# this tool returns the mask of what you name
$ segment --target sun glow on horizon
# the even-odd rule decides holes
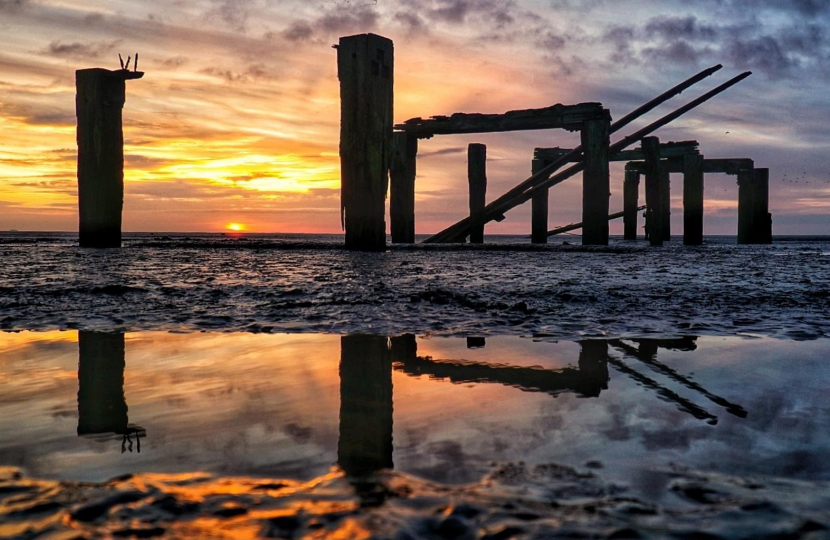
[[[244,224],[238,223],[229,223],[226,227],[228,230],[236,232],[241,232],[246,230],[246,226]]]

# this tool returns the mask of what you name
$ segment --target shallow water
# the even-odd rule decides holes
[[[830,387],[829,340],[796,341],[762,337],[685,336],[668,339],[540,341],[507,336],[463,338],[357,335],[55,331],[0,334],[0,466],[12,466],[0,475],[0,534],[46,533],[114,536],[227,537],[379,537],[502,538],[579,534],[598,537],[689,537],[705,532],[727,538],[826,537],[830,504],[830,414],[825,390]]]

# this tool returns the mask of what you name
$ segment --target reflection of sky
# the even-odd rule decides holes
[[[830,450],[828,409],[825,396],[830,374],[822,361],[828,341],[795,342],[764,339],[699,338],[696,352],[659,350],[657,359],[714,393],[746,408],[747,419],[735,418],[719,406],[611,347],[611,355],[719,417],[714,427],[683,412],[609,365],[609,388],[594,400],[563,392],[555,397],[492,383],[453,384],[393,371],[394,411],[394,468],[431,479],[453,482],[473,481],[487,470],[491,461],[552,462],[580,467],[592,460],[603,462],[608,478],[637,483],[641,471],[675,463],[693,468],[734,473],[825,479],[830,477],[822,458]],[[127,334],[125,387],[129,421],[148,430],[140,453],[121,453],[120,438],[102,442],[76,436],[78,347],[75,332],[0,334],[0,465],[19,465],[35,476],[99,480],[134,471],[171,472],[207,470],[223,474],[310,478],[324,473],[338,460],[340,336],[329,335],[172,334],[149,333]],[[447,361],[457,360],[559,369],[577,366],[578,343],[538,343],[518,338],[488,338],[485,349],[467,349],[463,338],[418,339],[418,356]]]
[[[771,167],[772,203],[777,233],[825,233],[830,186],[826,162],[830,35],[826,30],[830,9],[826,2],[766,0],[635,1],[435,0],[366,2],[330,1],[195,0],[187,2],[107,0],[16,0],[0,2],[0,27],[3,37],[0,74],[0,228],[70,230],[76,228],[73,70],[83,67],[117,67],[117,55],[138,52],[145,79],[130,83],[125,111],[127,181],[124,230],[221,230],[234,221],[259,232],[335,232],[339,231],[338,91],[332,46],[339,36],[371,31],[391,37],[396,43],[395,120],[456,112],[498,112],[563,102],[602,101],[618,118],[673,84],[710,65],[723,62],[729,75],[751,68],[757,74],[737,88],[661,131],[659,136],[669,140],[701,139],[703,152],[714,157],[755,157],[759,165]],[[432,232],[458,218],[458,209],[466,207],[464,148],[468,142],[487,142],[490,192],[494,197],[528,176],[533,146],[576,144],[575,134],[549,132],[448,138],[423,141],[417,192],[418,232]],[[713,175],[706,192],[707,233],[735,233],[736,188],[734,179]],[[578,221],[580,187],[577,179],[558,187],[552,200],[552,224]],[[526,233],[529,208],[519,208],[488,231]],[[679,178],[671,199],[678,231],[681,223]],[[621,185],[613,183],[611,206],[621,207]],[[620,177],[622,165],[613,165],[615,179]],[[706,83],[725,80],[727,72]]]

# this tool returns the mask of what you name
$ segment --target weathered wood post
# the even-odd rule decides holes
[[[738,172],[737,181],[739,189],[738,192],[738,236],[737,240],[738,244],[747,244],[751,243],[754,224],[754,169],[743,169]]]
[[[486,203],[486,189],[487,185],[486,170],[486,145],[478,143],[471,143],[468,147],[468,171],[470,216],[473,224],[471,228],[470,237],[470,243],[482,244],[484,240],[484,224],[482,218],[483,210]]]
[[[535,194],[531,200],[531,242],[534,244],[547,244],[547,235],[549,204],[549,189],[544,189]],[[549,163],[540,159],[533,159],[532,164],[532,174],[535,174],[543,168]]]
[[[625,173],[623,197],[624,199],[623,205],[624,209],[624,240],[636,240],[637,236],[638,210],[638,204],[640,177],[640,172],[633,170],[626,170]]]
[[[392,154],[390,164],[390,223],[392,243],[415,243],[415,217],[414,213],[416,166],[416,159],[418,144],[417,138],[404,132],[397,132],[393,134]]]
[[[79,243],[81,247],[120,248],[124,186],[124,168],[122,110],[125,102],[126,80],[142,78],[143,72],[120,70],[112,71],[99,68],[76,70],[76,103],[78,155],[77,162],[79,217]]]
[[[78,421],[77,432],[78,436],[109,433],[126,433],[128,425],[128,410],[124,393],[125,347],[125,334],[115,333],[80,331],[78,335],[79,351],[78,374],[79,387],[78,394]]]
[[[642,140],[642,148],[644,156],[645,169],[646,219],[646,236],[652,246],[659,246],[663,245],[662,234],[662,224],[661,169],[659,138],[655,137],[647,137]]]
[[[768,244],[772,243],[772,219],[769,210],[769,168],[756,168],[754,171],[754,199],[755,203],[754,218],[754,227],[753,242],[760,244]]]
[[[660,204],[662,230],[661,234],[663,241],[671,241],[671,206],[670,191],[671,179],[669,170],[665,167],[661,170],[660,181],[660,190],[661,206]]]
[[[386,248],[385,205],[392,140],[393,106],[393,44],[391,40],[371,33],[340,38],[337,49],[338,77],[340,82],[341,112],[340,150],[341,166],[341,220],[345,229],[346,247],[351,250],[382,251]]]
[[[592,120],[584,122],[581,132],[582,145],[584,156],[583,185],[583,224],[582,245],[608,245],[608,222],[610,189],[609,164],[610,118],[599,120]]]
[[[340,429],[338,445],[338,464],[349,475],[358,476],[393,467],[393,406],[392,363],[386,337],[363,335],[341,336],[340,389]]]
[[[704,157],[699,154],[683,156],[683,168],[684,182],[683,189],[684,245],[701,245],[703,241],[704,187]]]

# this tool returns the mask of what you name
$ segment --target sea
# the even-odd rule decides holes
[[[394,245],[385,253],[346,252],[341,235],[184,234],[126,234],[121,249],[80,249],[74,233],[0,233],[0,538],[391,538],[395,539],[656,538],[830,538],[830,237],[775,237],[769,246],[737,246],[734,237],[707,237],[704,246],[683,246],[680,236],[658,248],[613,237],[608,247],[581,246],[579,236],[559,236],[546,246],[533,246],[522,236],[486,236],[484,245]]]

